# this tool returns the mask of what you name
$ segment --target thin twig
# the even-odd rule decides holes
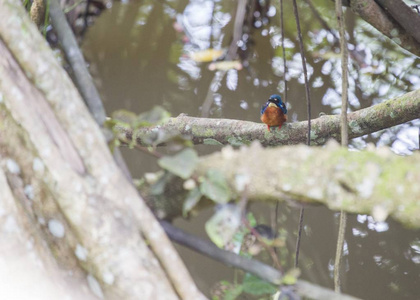
[[[284,100],[287,105],[288,98],[287,95],[287,80],[286,76],[288,71],[287,66],[286,55],[284,43],[284,17],[283,0],[280,0],[280,9],[281,29],[281,42],[283,57],[284,72],[283,76],[284,84]]]
[[[293,0],[293,6],[296,23],[297,27],[299,44],[303,70],[304,75],[305,87],[306,96],[307,108],[308,132],[307,139],[307,144],[309,147],[311,136],[310,138],[311,128],[311,97],[309,87],[307,71],[306,62],[306,57],[304,51],[303,39],[302,36],[300,24],[298,10],[296,0]]]
[[[338,42],[339,38],[337,35],[331,28],[327,23],[322,17],[316,8],[313,4],[311,0],[305,0],[312,12],[315,17],[320,23],[329,33],[333,35],[334,39]]]
[[[284,90],[284,101],[287,105],[288,98],[287,93],[287,65],[285,49],[284,42],[284,17],[283,0],[280,0],[280,7],[281,39],[281,43],[283,58],[284,74],[283,72]],[[275,232],[277,232],[278,228],[278,218],[279,202],[277,202],[275,207],[273,225]],[[278,248],[274,247],[274,250],[277,255],[277,249]]]
[[[336,7],[335,7],[340,36],[341,61],[342,79],[342,97],[341,120],[341,143],[342,147],[348,147],[348,127],[347,118],[348,96],[348,52],[345,34],[345,25],[342,7],[342,0],[336,0]],[[334,288],[336,292],[341,292],[341,268],[343,252],[343,248],[345,239],[345,232],[347,221],[347,213],[343,211],[340,212],[340,217],[335,259],[334,268]]]
[[[48,24],[49,24],[50,12],[50,0],[44,0],[45,6],[46,7],[44,23],[43,32],[44,39],[46,37]]]
[[[300,246],[302,233],[303,227],[304,210],[303,206],[300,210],[299,220],[298,231],[298,237],[296,242],[295,259],[295,267],[298,267],[299,260]]]
[[[242,221],[245,226],[251,233],[251,234],[255,236],[257,240],[265,249],[270,255],[276,268],[277,269],[281,272],[283,273],[282,267],[274,250],[272,246],[269,245],[265,242],[263,237],[259,234],[257,230],[255,230],[249,223],[245,216],[242,220]]]
[[[145,153],[153,156],[156,158],[162,158],[163,156],[162,154],[154,150],[150,150],[149,147],[142,146],[137,144],[133,144],[133,142],[129,140],[125,137],[121,137],[120,135],[119,140],[119,141],[123,146],[132,147],[133,147],[138,150]]]
[[[246,7],[247,1],[245,0],[241,0],[237,2],[237,9],[236,11],[234,25],[233,38],[230,45],[226,56],[226,60],[231,60],[235,58],[237,54],[239,40],[242,38],[243,26],[246,13]]]
[[[296,0],[293,0],[293,7],[296,23],[298,34],[299,43],[302,63],[305,85],[306,96],[307,106],[308,130],[307,137],[307,145],[310,146],[311,136],[311,102],[309,86],[308,79],[306,63],[306,59],[304,51],[303,40],[300,25],[298,10]],[[303,224],[304,208],[302,207],[300,211],[300,215],[298,232],[298,236],[296,245],[295,266],[296,267],[298,266],[299,252],[300,243]]]
[[[248,185],[246,185],[242,193],[241,198],[239,202],[239,207],[241,211],[242,217],[242,222],[245,226],[251,233],[251,234],[255,236],[257,240],[265,249],[270,255],[276,268],[280,270],[283,274],[283,272],[282,268],[275,251],[273,247],[267,244],[262,237],[250,224],[246,217],[246,209],[248,201]]]
[[[337,292],[341,292],[341,271],[340,273],[342,263],[343,249],[345,238],[345,233],[347,222],[347,214],[345,211],[341,211],[340,214],[339,226],[337,242],[336,249],[336,253],[334,265],[334,290]]]

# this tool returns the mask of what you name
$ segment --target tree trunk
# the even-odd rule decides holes
[[[53,54],[18,2],[0,0],[0,164],[8,182],[1,180],[0,206],[11,199],[19,203],[24,209],[16,215],[20,222],[27,223],[29,228],[41,235],[39,245],[47,242],[47,247],[36,247],[43,261],[54,258],[63,269],[88,283],[95,295],[119,299],[174,299],[181,298],[200,299],[204,298],[195,286],[164,232],[133,186],[120,171],[114,162],[101,132],[88,112],[73,84],[55,59]],[[4,189],[10,191],[6,199],[3,193]],[[27,232],[33,238],[33,232]]]

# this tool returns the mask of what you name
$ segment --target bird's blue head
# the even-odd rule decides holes
[[[273,95],[272,94],[268,100],[268,102],[274,103],[275,104],[281,109],[284,114],[287,114],[287,109],[285,104],[282,100],[280,95],[274,94]]]

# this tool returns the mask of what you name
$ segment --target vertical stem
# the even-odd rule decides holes
[[[46,38],[47,26],[48,26],[49,18],[50,4],[50,0],[45,0],[44,2],[46,10],[45,12],[44,21],[43,34],[44,38]]]
[[[287,72],[286,57],[284,42],[284,15],[283,4],[283,0],[280,0],[280,9],[281,29],[281,41],[283,57],[284,72],[283,76],[284,84],[284,100],[287,105],[288,98],[287,95],[287,81],[286,76]]]
[[[303,69],[304,75],[305,86],[307,107],[308,126],[307,141],[307,145],[310,146],[311,134],[311,102],[309,86],[308,79],[306,64],[306,59],[304,51],[303,40],[300,25],[297,5],[296,0],[293,0],[293,7],[297,28],[299,43]],[[299,266],[298,265],[300,244],[303,225],[304,208],[302,207],[300,211],[299,225],[298,230],[298,236],[296,245],[295,258],[295,267]]]
[[[295,259],[295,266],[297,269],[299,261],[299,257],[301,238],[303,226],[304,208],[302,207],[300,211],[299,223],[298,230],[298,236],[296,244]]]
[[[342,98],[341,121],[341,144],[344,148],[348,146],[348,127],[347,118],[348,96],[348,51],[345,33],[344,15],[342,9],[342,0],[336,0],[335,4],[336,14],[339,28],[340,38],[341,59],[342,81]],[[337,242],[335,262],[334,265],[334,288],[336,292],[341,292],[341,273],[340,273],[342,262],[343,249],[345,238],[345,232],[347,220],[347,214],[343,211],[341,211],[340,218]]]
[[[306,59],[304,51],[303,40],[300,25],[297,5],[296,0],[293,0],[293,5],[294,13],[296,21],[300,51],[302,60],[302,64],[304,76],[305,86],[306,97],[307,107],[308,129],[307,144],[309,147],[311,136],[310,138],[311,128],[311,102],[309,86],[308,79],[306,63]]]

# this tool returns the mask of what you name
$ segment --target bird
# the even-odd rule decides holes
[[[267,102],[261,107],[261,121],[267,125],[268,131],[271,131],[270,127],[278,126],[280,130],[283,124],[283,123],[287,121],[287,109],[285,104],[282,100],[280,95],[274,94],[269,97]]]

